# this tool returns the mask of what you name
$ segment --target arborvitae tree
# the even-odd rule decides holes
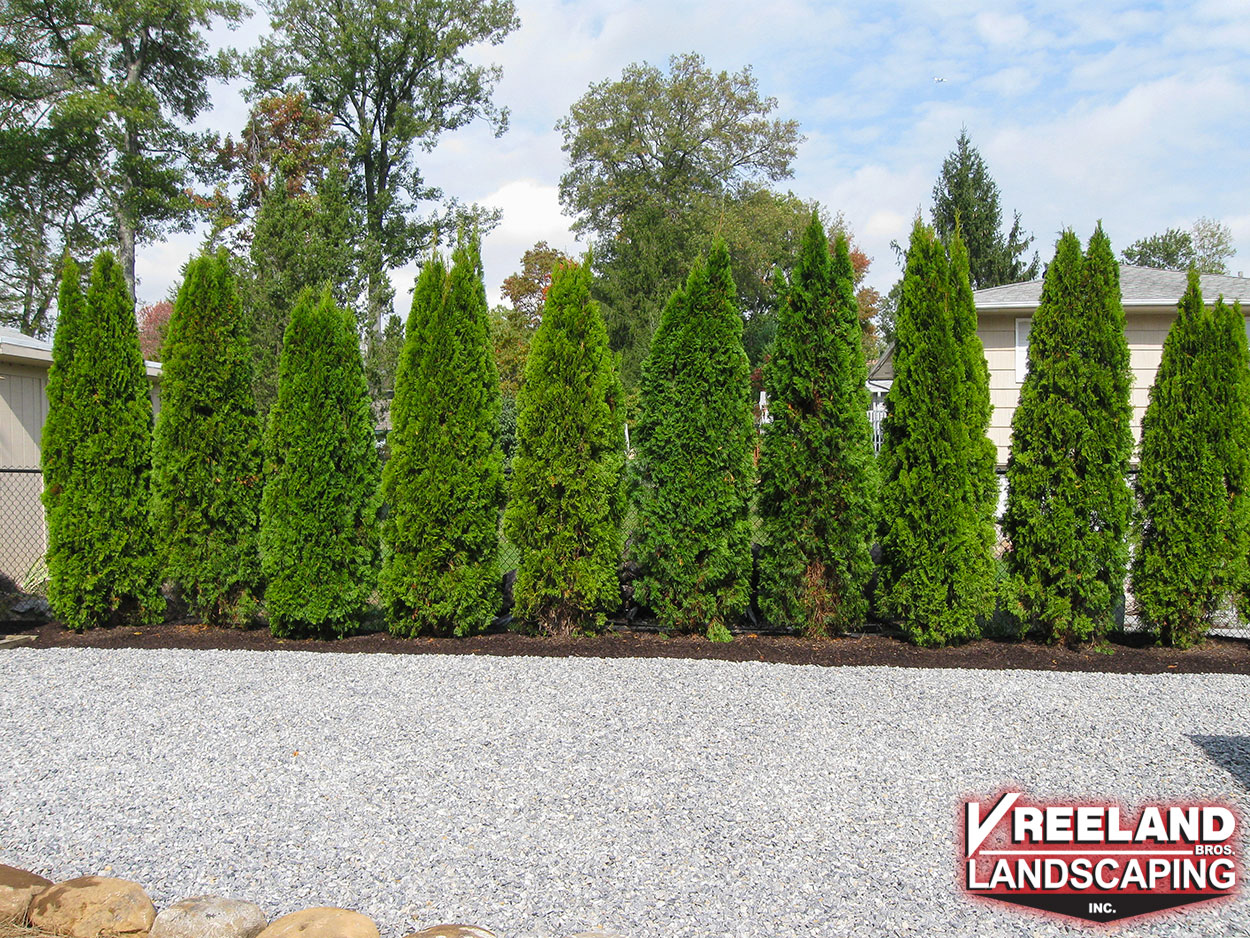
[[[432,260],[419,278],[396,382],[390,438],[391,455],[383,472],[383,495],[390,511],[382,529],[385,551],[379,586],[394,634],[412,636],[428,630],[464,635],[485,629],[500,607],[499,548],[499,514],[502,498],[502,455],[499,445],[499,385],[491,348],[489,322],[477,237],[463,240],[453,256],[453,268],[444,281],[439,260]]]
[[[641,473],[635,553],[642,569],[637,596],[656,613],[665,629],[704,630],[714,640],[730,640],[728,627],[748,608],[751,566],[749,509],[754,480],[753,451],[754,426],[749,391],[749,364],[742,346],[742,323],[734,304],[734,288],[726,245],[718,240],[706,263],[696,262],[683,289],[675,292],[667,305],[644,368],[636,440]]]
[[[375,586],[379,552],[378,525],[380,466],[354,315],[338,307],[327,288],[319,298],[306,290],[296,303],[287,326],[279,375],[278,396],[270,415],[266,439],[266,472],[261,514],[260,544],[267,586],[266,605],[273,634],[344,635],[359,621]]]
[[[157,420],[153,452],[152,517],[165,577],[175,585],[193,612],[213,624],[240,624],[253,608],[261,576],[257,535],[261,490],[261,426],[253,399],[251,354],[228,261],[224,253],[193,258],[177,296],[164,349],[161,409]]]
[[[1158,631],[1163,644],[1185,647],[1202,640],[1216,613],[1242,586],[1246,576],[1250,469],[1250,402],[1247,397],[1250,368],[1247,357],[1244,322],[1220,301],[1213,312],[1204,307],[1197,270],[1190,269],[1188,288],[1178,304],[1178,315],[1169,332],[1142,425],[1141,461],[1135,487],[1140,507],[1136,525],[1139,546],[1132,565],[1133,590],[1144,622]]]
[[[1091,238],[1087,257],[1071,230],[1062,235],[1046,273],[1041,299],[1031,325],[1027,373],[1013,420],[1011,454],[1007,472],[1009,492],[1002,530],[1011,544],[1007,564],[1015,610],[1024,628],[1039,627],[1050,641],[1074,644],[1100,637],[1113,625],[1117,607],[1123,598],[1131,497],[1126,478],[1132,448],[1129,357],[1118,285],[1118,267],[1100,227]]]
[[[933,230],[917,221],[912,233],[896,322],[895,377],[888,398],[881,457],[883,521],[881,542],[882,554],[878,600],[882,612],[897,619],[910,639],[920,645],[941,645],[977,637],[980,619],[994,611],[993,570],[983,529],[982,493],[972,473],[982,450],[970,440],[968,421],[975,395],[970,387],[965,343],[958,340],[967,324],[956,327],[955,297],[961,291],[959,274],[952,277],[945,249]]]
[[[568,262],[556,267],[526,365],[525,378],[518,395],[517,444],[504,532],[521,553],[514,590],[517,613],[555,634],[567,634],[597,613],[614,610],[621,602],[618,569],[621,553],[621,523],[624,505],[624,415],[621,386],[598,305],[591,297],[590,263]]]
[[[48,388],[49,414],[43,430],[42,443],[49,545],[47,556],[49,575],[48,598],[56,615],[72,629],[156,621],[163,610],[156,551],[149,520],[152,402],[139,345],[134,309],[122,271],[111,252],[96,257],[85,303],[78,285],[78,268],[66,263]]]
[[[760,564],[761,609],[770,621],[824,637],[861,626],[869,609],[866,589],[872,570],[870,551],[876,517],[878,480],[868,410],[867,374],[853,285],[854,273],[845,236],[837,236],[832,260],[825,232],[817,214],[812,214],[788,288],[779,306],[778,334],[764,376],[772,419],[762,443],[760,511],[764,533]]]
[[[962,419],[968,435],[968,470],[971,504],[976,521],[974,531],[982,547],[969,558],[971,577],[991,585],[996,578],[993,551],[995,546],[999,493],[997,467],[997,448],[988,433],[992,412],[989,387],[989,371],[983,344],[977,332],[977,312],[970,282],[968,253],[958,223],[949,240],[951,303],[954,338],[962,359],[964,371]]]

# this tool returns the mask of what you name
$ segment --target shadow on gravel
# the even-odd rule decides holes
[[[1208,759],[1228,771],[1244,789],[1250,790],[1250,737],[1242,736],[1217,736],[1189,735],[1190,740],[1202,749]]]

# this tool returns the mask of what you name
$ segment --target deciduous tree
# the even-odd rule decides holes
[[[733,202],[749,203],[758,214],[776,206],[753,202],[762,186],[789,177],[799,138],[797,121],[771,119],[777,100],[761,95],[749,66],[736,73],[712,72],[697,53],[670,57],[668,72],[647,64],[630,64],[618,79],[593,84],[558,125],[570,166],[560,182],[561,204],[575,217],[574,229],[595,236],[596,261],[602,273],[600,290],[612,348],[622,353],[625,384],[633,386],[666,300],[700,253],[706,252]],[[795,230],[796,237],[810,211],[803,210]],[[762,282],[756,293],[767,292]]]
[[[11,14],[37,35],[48,56],[42,66],[66,78],[43,99],[52,125],[64,117],[85,128],[100,157],[90,170],[96,193],[112,222],[118,245],[118,258],[130,296],[134,297],[135,244],[158,236],[171,227],[190,225],[195,204],[188,194],[187,177],[206,169],[210,156],[210,136],[187,128],[208,105],[208,80],[228,74],[227,57],[210,55],[203,32],[219,19],[232,26],[241,19],[245,8],[236,0],[178,0],[156,5],[139,0],[69,0],[56,4],[29,0],[10,0]]]
[[[492,93],[501,73],[498,67],[474,64],[469,49],[481,43],[498,44],[519,25],[512,0],[350,0],[329,6],[316,0],[272,0],[267,5],[274,32],[251,57],[249,67],[259,89],[303,90],[311,106],[332,118],[333,125],[348,141],[353,190],[359,195],[364,219],[364,265],[367,283],[369,321],[380,328],[393,303],[387,271],[416,257],[435,231],[451,229],[460,210],[453,202],[446,206],[444,216],[418,217],[415,213],[421,202],[442,199],[441,191],[425,183],[413,159],[416,148],[432,149],[441,135],[482,117],[500,134],[506,129],[507,112],[492,103]],[[479,212],[479,226],[494,217]]]

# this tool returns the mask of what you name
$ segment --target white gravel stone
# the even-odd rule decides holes
[[[446,921],[471,922],[507,938],[557,938],[585,931],[618,932],[633,938],[827,936],[1054,936],[1087,933],[1082,927],[965,898],[957,888],[956,822],[960,797],[1018,784],[1035,797],[1088,797],[1134,804],[1149,800],[1220,799],[1246,810],[1250,770],[1250,677],[1235,675],[1110,675],[818,667],[656,659],[623,660],[66,649],[0,651],[0,860],[59,880],[104,871],[142,883],[160,908],[191,893],[228,895],[258,903],[271,919],[312,905],[360,910],[394,938]],[[1250,935],[1250,897],[1120,926],[1117,937]]]

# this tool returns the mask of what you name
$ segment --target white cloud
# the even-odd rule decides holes
[[[974,20],[976,31],[981,38],[992,45],[1012,45],[1020,43],[1029,32],[1029,22],[1024,16],[1017,14],[1006,14],[994,11],[987,11],[977,15]]]

